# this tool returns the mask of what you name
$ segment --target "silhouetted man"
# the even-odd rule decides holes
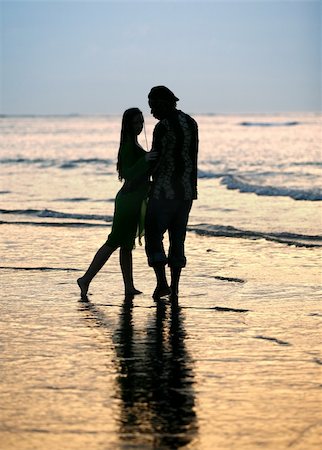
[[[151,89],[148,97],[152,115],[160,121],[154,128],[152,150],[158,153],[158,157],[152,172],[152,185],[147,209],[145,238],[146,244],[146,251],[149,265],[153,267],[157,280],[157,285],[153,295],[155,300],[170,294],[172,299],[178,299],[178,289],[181,270],[187,264],[184,252],[184,244],[188,219],[193,200],[197,198],[197,165],[198,143],[198,127],[196,122],[193,118],[176,108],[176,103],[179,99],[166,86],[156,86]],[[169,235],[169,246],[168,257],[166,256],[163,244],[163,236],[167,230]],[[165,266],[168,262],[171,273],[171,284],[169,289],[165,272]]]

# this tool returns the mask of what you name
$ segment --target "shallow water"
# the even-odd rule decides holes
[[[189,233],[187,241],[188,266],[183,274],[179,307],[173,307],[168,303],[155,304],[151,298],[154,281],[146,262],[143,248],[136,248],[134,256],[136,285],[145,292],[130,302],[123,299],[121,276],[118,269],[118,255],[114,255],[93,283],[89,302],[81,302],[75,280],[84,258],[95,244],[92,229],[64,229],[63,240],[60,227],[51,227],[50,241],[46,227],[31,227],[38,235],[28,249],[25,236],[18,234],[19,227],[11,225],[7,228],[14,245],[7,253],[6,269],[0,270],[3,293],[0,324],[2,338],[1,439],[3,449],[83,448],[108,449],[147,448],[238,449],[318,449],[321,436],[322,364],[321,335],[322,313],[320,305],[321,293],[320,274],[311,249],[287,247],[262,241],[234,240],[233,245],[225,238],[207,238]],[[22,258],[17,265],[16,252],[24,249],[20,256],[28,259],[29,270],[20,270],[27,265]]]
[[[81,302],[76,281],[108,234],[113,210],[113,199],[120,186],[115,175],[115,154],[118,140],[119,118],[2,118],[0,122],[6,139],[1,142],[0,175],[1,250],[0,279],[2,290],[0,322],[1,343],[0,426],[0,447],[5,450],[108,449],[221,449],[256,450],[260,448],[314,450],[320,448],[322,436],[321,260],[322,246],[321,195],[319,179],[322,167],[318,145],[320,119],[312,114],[304,117],[234,117],[206,116],[198,118],[201,132],[199,199],[194,203],[189,223],[186,249],[188,264],[182,275],[179,305],[153,303],[154,276],[147,264],[143,246],[134,250],[135,286],[145,292],[131,302],[125,301],[117,253],[113,256],[91,285],[89,302]],[[148,140],[154,123],[147,120]]]

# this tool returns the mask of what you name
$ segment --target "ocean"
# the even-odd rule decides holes
[[[321,442],[321,376],[322,354],[321,344],[322,166],[322,123],[320,114],[218,115],[192,115],[198,121],[200,138],[198,182],[198,199],[194,203],[189,220],[186,246],[187,266],[183,272],[178,307],[153,303],[154,275],[147,265],[144,248],[137,245],[134,251],[134,274],[136,287],[144,292],[129,303],[124,301],[117,251],[92,283],[88,303],[80,301],[76,282],[108,235],[112,221],[115,196],[121,186],[115,170],[122,116],[0,116],[0,194],[1,256],[0,272],[2,291],[0,326],[2,341],[0,403],[0,443],[3,450],[16,449],[174,449],[317,449]],[[155,119],[146,116],[146,136],[140,135],[141,146],[150,148]]]

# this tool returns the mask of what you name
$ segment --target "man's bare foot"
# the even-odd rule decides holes
[[[171,294],[171,290],[168,285],[163,285],[165,286],[157,286],[152,296],[154,300],[158,300],[163,297],[167,296]]]
[[[141,293],[143,292],[138,290],[134,288],[132,289],[126,290],[125,293],[126,296],[133,296],[143,294]]]
[[[169,297],[170,300],[173,305],[178,305],[178,302],[179,298],[177,293],[171,293]]]
[[[170,290],[171,292],[169,297],[172,302],[174,303],[178,302],[179,295],[178,293],[178,289],[172,286],[171,285]]]
[[[89,284],[85,283],[83,279],[83,277],[81,277],[77,279],[77,283],[81,291],[81,296],[82,298],[86,298],[87,297],[88,287],[89,289]]]

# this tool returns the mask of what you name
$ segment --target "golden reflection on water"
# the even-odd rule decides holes
[[[321,233],[321,202],[296,201],[286,196],[259,196],[228,189],[217,176],[226,173],[244,176],[252,184],[319,189],[320,133],[320,118],[314,119],[314,126],[304,117],[299,127],[263,128],[237,126],[244,117],[198,117],[200,132],[200,169],[211,174],[211,178],[199,179],[199,199],[193,206],[190,223],[225,226],[224,236],[201,236],[189,231],[187,238],[188,265],[182,276],[180,307],[153,304],[154,278],[142,247],[134,252],[135,279],[144,293],[132,302],[122,299],[123,283],[115,254],[92,284],[92,302],[80,303],[75,279],[110,231],[104,221],[85,221],[84,214],[97,214],[102,218],[113,214],[113,199],[120,186],[115,171],[115,159],[119,138],[120,118],[80,118],[8,119],[12,125],[1,148],[2,158],[22,158],[21,162],[7,165],[3,179],[5,191],[3,207],[8,211],[18,209],[53,210],[71,218],[6,214],[1,229],[1,265],[8,268],[0,270],[2,297],[0,304],[1,364],[0,402],[0,450],[126,450],[130,449],[237,450],[318,450],[322,443],[321,247],[303,247],[254,238],[253,234],[246,239],[227,238],[227,226],[252,232],[273,233],[288,232],[313,236],[304,243],[319,244],[313,238]],[[147,119],[147,134],[151,136],[155,121]],[[82,215],[75,228],[70,213]],[[88,157],[101,160],[91,165]],[[274,116],[264,120],[285,120]]]
[[[122,307],[117,328],[114,333],[113,338],[116,357],[117,374],[116,378],[117,384],[115,396],[119,403],[119,438],[125,443],[131,441],[131,448],[165,448],[174,449],[184,447],[194,440],[198,431],[195,409],[194,378],[191,359],[185,345],[185,331],[181,309],[178,304],[167,305],[161,302],[156,304],[155,313],[151,316],[147,326],[147,331],[144,337],[137,340],[133,326],[133,302],[131,298],[125,298]],[[83,310],[101,327],[106,326],[103,313],[90,302],[83,302]]]
[[[164,449],[181,448],[185,450],[256,450],[263,447],[272,450],[315,450],[320,448],[322,383],[321,372],[321,294],[320,249],[297,248],[260,240],[201,237],[190,232],[187,237],[188,265],[182,276],[180,308],[154,304],[151,298],[154,286],[153,274],[147,266],[144,248],[137,248],[134,253],[135,281],[144,294],[127,303],[122,296],[122,277],[118,267],[118,255],[113,256],[91,286],[90,303],[79,302],[79,293],[75,281],[79,272],[66,269],[84,266],[84,254],[90,255],[98,240],[106,234],[106,230],[72,229],[50,228],[50,240],[46,227],[31,227],[23,234],[18,226],[3,225],[4,235],[8,243],[4,265],[18,268],[0,271],[2,290],[0,325],[2,352],[1,356],[0,413],[1,417],[0,448],[6,450],[73,450]],[[31,267],[44,266],[56,268],[48,271],[18,269],[27,265]],[[17,253],[22,252],[27,260],[17,261]]]

